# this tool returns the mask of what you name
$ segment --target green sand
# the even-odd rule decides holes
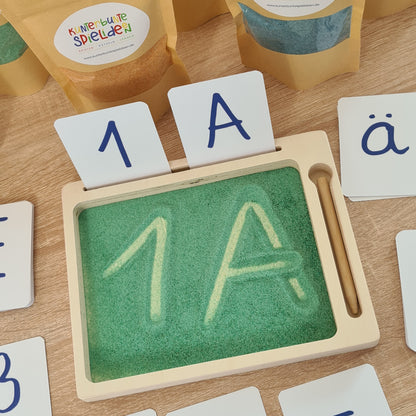
[[[294,168],[283,168],[181,190],[86,209],[78,216],[82,256],[91,375],[94,382],[123,377],[329,338],[335,334],[336,329],[299,175]]]
[[[6,64],[15,60],[22,56],[27,49],[27,45],[12,26],[10,23],[6,23],[0,26],[0,64]]]

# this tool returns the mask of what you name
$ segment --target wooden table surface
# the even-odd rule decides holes
[[[403,198],[366,202],[353,202],[346,200],[381,333],[380,345],[371,349],[210,380],[91,403],[82,402],[76,395],[62,218],[61,189],[66,184],[80,179],[53,127],[55,119],[75,114],[74,109],[56,82],[51,78],[39,93],[25,97],[0,97],[0,204],[29,200],[35,205],[34,258],[35,302],[30,308],[0,313],[0,346],[35,336],[45,337],[53,415],[101,416],[105,415],[122,416],[149,408],[155,409],[158,415],[204,400],[250,386],[259,388],[268,416],[283,415],[277,397],[281,390],[366,363],[374,366],[394,416],[416,416],[416,355],[405,345],[402,305],[395,241],[396,234],[402,229],[416,229],[416,198]],[[416,6],[395,15],[363,23],[362,34],[361,67],[358,72],[340,75],[304,92],[291,90],[265,73],[265,80],[275,138],[315,130],[326,130],[339,173],[339,154],[337,102],[341,97],[416,91]],[[248,70],[240,61],[233,20],[227,13],[192,31],[179,35],[177,50],[194,82],[240,73]],[[185,157],[172,116],[170,111],[156,125],[169,160]]]

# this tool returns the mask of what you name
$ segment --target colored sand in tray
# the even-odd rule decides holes
[[[336,329],[300,178],[296,169],[289,167],[134,199],[86,209],[79,214],[79,225],[91,376],[94,382],[123,377],[330,338],[335,334]]]
[[[0,64],[6,64],[15,60],[19,58],[27,49],[27,45],[15,30],[10,23],[6,23],[0,26]]]

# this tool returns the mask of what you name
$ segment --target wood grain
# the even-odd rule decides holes
[[[71,105],[55,81],[50,78],[44,89],[29,97],[0,97],[0,204],[29,199],[35,206],[35,246],[34,250],[35,302],[31,308],[0,313],[0,345],[39,335],[45,337],[48,363],[53,415],[101,416],[105,415],[122,416],[151,407],[161,416],[170,411],[251,385],[259,387],[268,416],[282,416],[277,394],[284,389],[368,362],[375,367],[393,414],[397,416],[412,416],[416,414],[416,363],[414,354],[405,345],[400,286],[394,238],[400,230],[416,228],[416,198],[401,198],[379,201],[347,203],[356,238],[381,331],[381,342],[373,349],[294,364],[92,403],[85,403],[78,399],[75,388],[62,216],[61,190],[64,185],[80,179],[52,125],[56,119],[76,114]],[[416,6],[392,16],[363,23],[362,34],[361,68],[358,72],[338,76],[306,91],[293,91],[266,74],[265,79],[274,133],[277,138],[313,130],[327,131],[338,170],[339,160],[337,102],[340,97],[416,91]],[[240,62],[234,25],[230,14],[217,17],[197,29],[179,35],[178,49],[193,82],[249,71]],[[169,160],[183,158],[184,154],[173,118],[171,111],[156,124]]]

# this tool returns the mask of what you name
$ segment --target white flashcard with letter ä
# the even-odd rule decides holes
[[[99,187],[162,174],[170,172],[170,167],[163,148],[148,106],[142,102],[133,103],[82,114],[56,120],[55,127],[82,181],[87,189]]]
[[[10,416],[22,416],[35,415],[52,416],[45,345],[44,339],[40,337],[36,337],[5,345],[0,347],[0,413],[4,413]]]
[[[416,267],[416,230],[403,230],[396,235],[396,243],[400,278],[402,297],[404,320],[406,343],[409,348],[416,352],[416,301],[415,303],[416,283],[415,273]]]
[[[27,201],[21,201],[12,203],[0,205],[0,311],[12,310],[27,307],[33,304],[34,298],[33,265],[33,238],[34,208],[33,204]]]
[[[392,414],[374,368],[369,363],[316,380],[282,391],[279,395],[279,400],[284,416],[365,416],[392,416]]]
[[[416,172],[416,139],[414,131],[414,120],[416,116],[416,93],[402,93],[385,95],[341,98],[338,103],[341,176],[343,193],[354,200],[376,199],[416,195],[416,183],[414,179]]]
[[[168,94],[169,99],[189,166],[195,167],[267,152],[275,151],[275,145],[263,75],[256,70],[244,73],[177,87],[171,89]]]
[[[258,389],[254,387],[249,387],[244,389],[189,406],[169,413],[165,416],[236,416],[266,416],[262,400]]]

